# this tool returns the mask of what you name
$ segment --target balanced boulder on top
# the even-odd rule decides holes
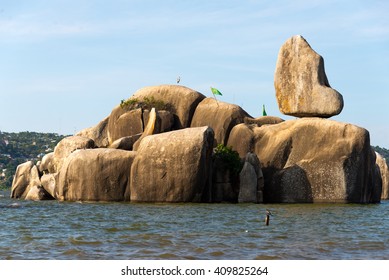
[[[282,114],[300,117],[320,117],[327,118],[339,114],[343,108],[343,98],[341,94],[330,87],[324,68],[324,61],[322,57],[314,51],[302,36],[298,35],[292,37],[286,41],[279,51],[276,67],[274,83],[278,105]]]

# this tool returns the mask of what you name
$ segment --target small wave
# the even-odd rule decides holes
[[[102,243],[102,242],[97,240],[93,240],[89,241],[90,240],[85,240],[82,238],[80,238],[70,237],[69,240],[72,245],[101,245]]]

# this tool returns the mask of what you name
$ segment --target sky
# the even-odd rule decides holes
[[[344,103],[343,111],[330,119],[357,125],[370,131],[371,144],[389,148],[389,1],[361,0],[342,1],[322,0],[266,1],[196,0],[182,1],[112,0],[108,1],[76,0],[59,1],[55,0],[0,0],[0,130],[8,132],[30,131],[72,134],[82,129],[93,126],[110,114],[113,108],[141,88],[147,86],[165,84],[176,84],[177,76],[181,77],[181,84],[211,97],[210,85],[224,93],[220,100],[239,105],[254,117],[261,116],[264,103],[268,114],[286,119],[294,119],[280,113],[275,96],[274,83],[274,73],[279,49],[287,39],[294,35],[302,35],[316,52],[324,58],[326,75],[331,86],[343,95]]]

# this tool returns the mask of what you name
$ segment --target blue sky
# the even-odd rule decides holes
[[[34,0],[24,1],[0,0],[0,131],[24,131],[55,132],[62,134],[69,134],[94,125],[110,114],[112,108],[144,86],[164,84],[175,84],[177,76],[181,76],[181,83],[210,97],[210,86],[218,88],[223,94],[221,100],[240,105],[254,117],[261,115],[262,104],[266,104],[267,114],[292,119],[279,113],[274,90],[274,72],[279,49],[289,37],[299,34],[305,38],[316,52],[323,56],[327,75],[330,85],[343,95],[345,105],[342,113],[332,119],[357,125],[370,130],[371,144],[389,148],[389,1],[333,1],[329,0],[261,1],[194,1],[119,1],[53,1]]]

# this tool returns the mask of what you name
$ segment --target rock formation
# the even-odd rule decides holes
[[[343,107],[343,98],[338,92],[330,87],[324,69],[323,58],[312,50],[308,43],[300,36],[294,36],[283,45],[279,53],[274,82],[277,100],[281,113],[302,118],[288,121],[272,116],[253,118],[238,106],[209,98],[194,90],[179,85],[166,85],[145,87],[113,109],[110,115],[99,123],[59,142],[52,153],[45,155],[38,167],[31,161],[18,166],[11,190],[11,197],[23,199],[54,199],[72,201],[188,202],[340,202],[373,203],[388,198],[388,169],[383,160],[371,151],[368,131],[357,126],[324,119],[340,113]],[[227,155],[233,155],[232,162],[219,156],[217,143],[227,145]]]
[[[58,181],[55,188],[56,196],[57,200],[76,201],[123,201],[126,190],[129,186],[131,166],[135,157],[135,152],[112,149],[97,148],[99,149],[77,150],[67,157],[59,173]]]
[[[243,167],[240,173],[240,186],[239,191],[238,202],[243,203],[247,203],[249,202],[254,203],[258,203],[263,202],[264,179],[259,159],[254,153],[247,153]]]
[[[376,153],[376,163],[379,168],[381,177],[382,179],[382,190],[381,199],[386,200],[388,200],[389,198],[389,169],[385,159],[378,153]]]
[[[38,200],[53,199],[43,188],[41,183],[38,169],[36,165],[32,161],[28,161],[18,166],[16,172],[12,185],[11,193],[11,197],[16,198],[31,200]]]
[[[339,114],[343,108],[343,99],[342,95],[330,87],[329,83],[324,70],[324,59],[314,51],[302,36],[293,36],[284,43],[279,52],[276,66],[274,83],[276,92],[276,97],[280,111],[284,114],[299,117],[320,117],[327,118]]]
[[[203,197],[207,196],[207,189],[209,184],[212,159],[211,159],[214,135],[213,130],[208,127],[201,127],[197,128],[189,128],[146,137],[140,144],[133,164],[131,168],[131,177],[130,192],[126,195],[131,201],[144,202],[199,202],[203,201]]]
[[[226,145],[228,138],[229,134],[232,128],[236,125],[244,122],[245,117],[250,117],[248,113],[246,112],[240,107],[236,105],[224,102],[218,101],[213,98],[207,98],[201,101],[196,110],[190,127],[208,126],[212,127],[215,132],[215,139],[217,144],[221,143]]]
[[[379,201],[375,194],[374,183],[375,157],[371,151],[368,131],[356,126],[318,118],[305,118],[286,121],[279,124],[259,127],[253,127],[243,124],[235,127],[232,131],[228,144],[242,155],[253,151],[258,157],[261,163],[265,181],[264,196],[264,202],[345,202],[366,203]]]
[[[162,85],[160,86],[153,86],[145,87],[135,92],[132,98],[141,100],[148,99],[153,99],[161,101],[165,104],[169,105],[170,109],[174,114],[174,122],[173,129],[180,129],[189,127],[192,120],[193,115],[197,106],[205,97],[204,95],[198,92],[183,86],[173,85]]]

